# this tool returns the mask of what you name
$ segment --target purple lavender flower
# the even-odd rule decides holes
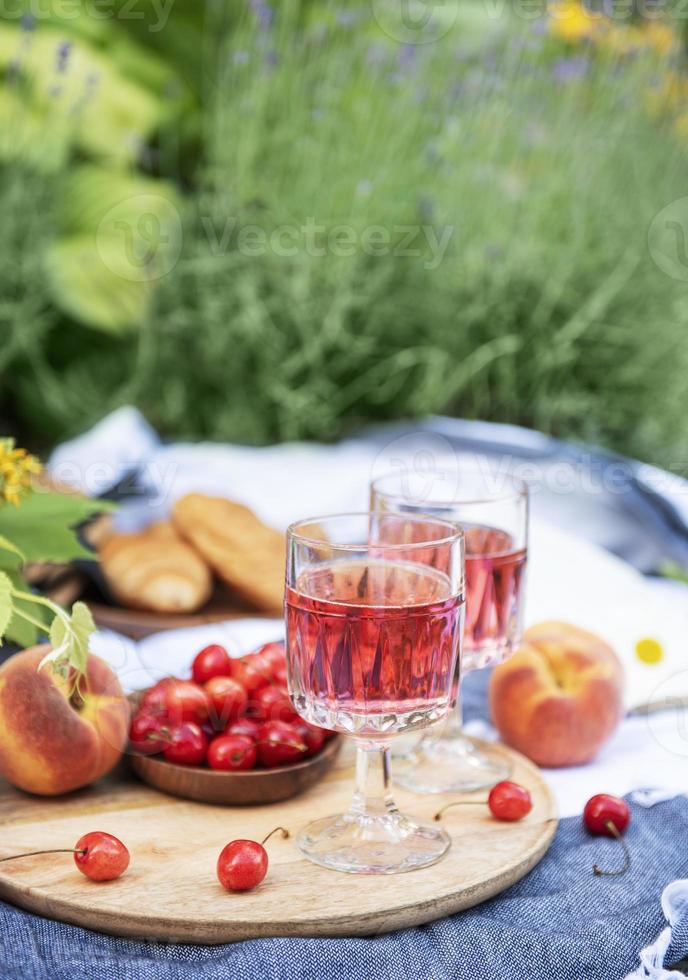
[[[400,48],[397,54],[396,60],[398,67],[402,70],[406,69],[409,70],[415,67],[417,59],[417,46],[413,44],[403,44]]]
[[[25,13],[22,17],[20,23],[20,30],[25,33],[28,33],[34,30],[36,21],[36,18],[30,13]]]
[[[232,53],[232,62],[236,65],[241,65],[246,64],[250,61],[250,56],[248,52],[244,50],[238,50]]]
[[[353,26],[356,22],[356,14],[352,11],[344,9],[337,12],[336,19],[338,25],[345,28]]]
[[[262,30],[269,30],[272,24],[273,18],[273,11],[269,4],[263,0],[250,0],[251,7],[258,21],[259,25]]]
[[[265,62],[267,66],[271,68],[276,67],[279,63],[280,57],[277,51],[271,49],[266,52],[265,57]]]
[[[56,70],[58,74],[64,74],[66,70],[72,48],[72,42],[68,40],[65,40],[58,45],[56,55]]]
[[[584,77],[589,69],[589,60],[583,56],[572,56],[558,59],[552,64],[552,76],[556,81],[564,83]]]

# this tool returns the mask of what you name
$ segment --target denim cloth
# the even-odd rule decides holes
[[[622,858],[618,844],[610,839],[589,837],[578,818],[563,819],[548,854],[527,877],[500,895],[475,908],[418,928],[361,939],[264,939],[211,948],[122,940],[46,920],[0,903],[0,977],[5,980],[227,980],[238,978],[294,980],[483,980],[620,980],[638,966],[640,950],[653,942],[666,924],[659,900],[663,890],[673,880],[688,877],[688,798],[678,797],[648,809],[632,804],[633,816],[626,838],[633,855],[631,871],[620,878],[598,878],[590,870],[593,863],[614,868]],[[486,717],[486,670],[468,676],[463,690],[466,719]],[[688,917],[675,925],[665,961],[667,965],[688,955]],[[337,901],[337,880],[334,872],[332,890],[322,901]],[[400,879],[400,887],[411,886],[406,877]]]

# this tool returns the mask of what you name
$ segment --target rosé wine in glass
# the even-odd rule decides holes
[[[468,672],[500,661],[511,653],[514,638],[521,636],[522,591],[525,577],[526,549],[514,547],[512,535],[493,527],[464,525],[466,589],[467,600],[464,639],[463,669]]]
[[[290,649],[289,675],[292,698],[299,713],[313,724],[372,738],[394,730],[400,733],[444,718],[454,692],[452,682],[457,657],[463,597],[452,593],[450,581],[445,574],[426,565],[370,559],[331,562],[305,571],[287,592],[286,611]]]
[[[298,713],[308,721],[351,736],[356,743],[356,789],[350,809],[343,813],[317,818],[302,829],[296,839],[297,848],[310,860],[331,869],[353,873],[393,874],[425,867],[441,859],[452,843],[444,829],[420,823],[397,808],[391,793],[390,743],[400,734],[422,728],[445,718],[456,697],[464,597],[464,534],[455,523],[441,518],[388,516],[365,512],[298,522],[287,529],[286,612],[288,690]]]

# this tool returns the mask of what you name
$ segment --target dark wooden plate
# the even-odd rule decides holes
[[[292,765],[269,769],[258,769],[241,772],[223,772],[210,769],[181,766],[153,756],[146,756],[135,753],[129,756],[129,762],[135,773],[145,782],[157,789],[171,795],[205,803],[237,805],[251,805],[268,804],[288,799],[303,792],[319,781],[332,766],[341,748],[342,737],[336,736],[326,742],[321,751],[317,755]]]

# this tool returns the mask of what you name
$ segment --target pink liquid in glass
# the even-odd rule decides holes
[[[314,724],[373,738],[422,726],[443,718],[457,693],[452,683],[459,644],[463,598],[452,594],[447,576],[425,565],[381,560],[341,560],[309,568],[287,592],[286,612],[290,693],[299,713]]]
[[[466,605],[463,664],[465,670],[477,669],[502,660],[510,654],[521,635],[522,594],[527,550],[514,548],[512,538],[507,532],[486,526],[464,526],[465,542]]]

